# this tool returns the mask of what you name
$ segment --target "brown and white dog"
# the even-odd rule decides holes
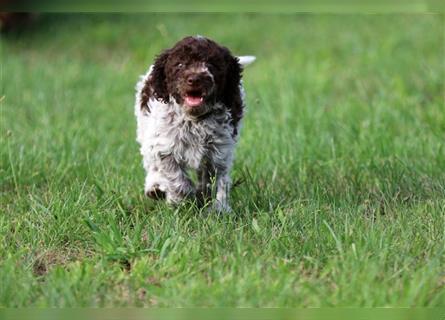
[[[170,203],[177,203],[185,198],[196,197],[200,203],[204,203],[211,198],[214,185],[217,196],[212,206],[218,211],[230,211],[228,196],[230,185],[230,173],[235,145],[238,137],[240,124],[245,106],[244,91],[241,80],[243,67],[256,59],[252,56],[234,57],[228,49],[205,37],[196,36],[183,38],[171,48],[161,53],[137,85],[135,112],[137,120],[137,140],[141,146],[140,151],[143,157],[143,164],[147,174],[145,181],[145,194],[152,198],[165,198]],[[189,168],[197,171],[197,183],[196,188],[186,173]]]

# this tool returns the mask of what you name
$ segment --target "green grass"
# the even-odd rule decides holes
[[[445,306],[445,196],[444,15],[319,15],[211,14],[159,15],[43,15],[29,31],[5,36],[1,39],[0,250],[0,306],[265,306],[269,307],[364,306]],[[238,145],[232,179],[245,181],[231,191],[233,216],[205,216],[189,205],[175,208],[143,198],[144,174],[135,138],[135,120],[133,114],[134,84],[160,50],[189,34],[204,34],[224,44],[238,54],[255,54],[258,60],[244,72],[249,105]]]

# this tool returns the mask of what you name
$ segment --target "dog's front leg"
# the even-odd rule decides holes
[[[186,197],[194,195],[195,191],[192,183],[185,171],[175,160],[172,156],[168,156],[161,158],[152,158],[150,162],[145,165],[147,173],[145,181],[145,194],[149,197],[155,199],[165,198],[168,203],[174,204],[178,203]]]
[[[161,173],[164,178],[166,182],[166,198],[167,202],[172,204],[176,204],[188,197],[193,197],[195,194],[195,190],[192,182],[188,176],[186,172],[176,161],[172,156],[168,156],[163,158],[161,162]]]

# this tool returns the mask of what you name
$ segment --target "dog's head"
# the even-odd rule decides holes
[[[211,112],[215,102],[222,102],[228,109],[240,103],[240,95],[239,86],[241,78],[242,68],[238,58],[232,55],[228,49],[207,38],[200,36],[188,37],[181,40],[173,47],[162,52],[156,59],[149,77],[142,92],[141,107],[146,109],[148,99],[154,98],[167,104],[172,98],[184,108],[185,112],[194,116],[199,116]]]

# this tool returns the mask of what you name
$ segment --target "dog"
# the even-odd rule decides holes
[[[240,125],[245,107],[245,97],[243,85],[241,81],[243,68],[255,60],[253,56],[236,57],[231,54],[230,50],[203,36],[190,36],[182,39],[171,48],[158,55],[146,74],[142,76],[136,86],[135,114],[137,121],[137,141],[140,145],[146,177],[144,190],[147,196],[154,199],[166,198],[167,203],[177,204],[186,199],[196,199],[200,205],[212,202],[212,207],[219,212],[231,212],[229,203],[230,175],[236,143],[239,135]],[[196,170],[197,182],[195,186],[187,173],[189,169]]]

